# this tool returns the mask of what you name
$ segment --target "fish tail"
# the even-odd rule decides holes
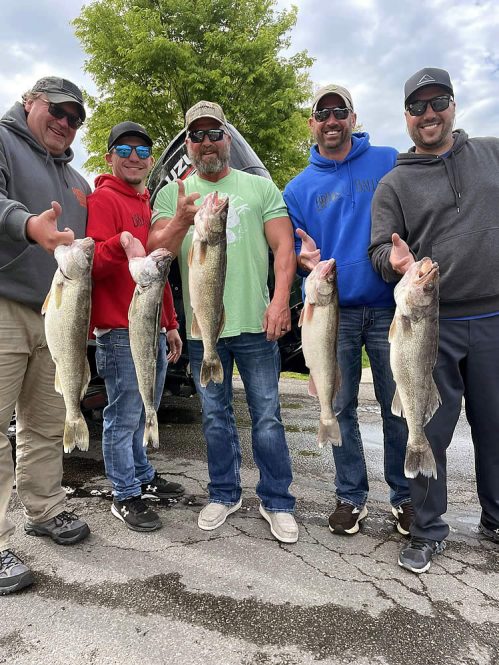
[[[157,414],[154,408],[146,409],[145,420],[145,424],[143,440],[143,446],[146,447],[150,442],[153,448],[159,448],[159,430],[158,425]]]
[[[203,359],[200,374],[200,383],[202,387],[206,387],[210,380],[217,384],[223,384],[224,374],[223,367],[219,357],[217,356],[212,360]]]
[[[64,429],[63,440],[64,452],[69,453],[73,451],[76,446],[83,451],[87,451],[89,447],[89,434],[86,422],[81,414],[76,420],[66,420]]]
[[[420,473],[426,477],[433,477],[437,480],[437,471],[435,459],[429,443],[424,433],[421,439],[416,444],[409,439],[407,446],[404,468],[405,477],[414,478]]]
[[[341,446],[341,436],[337,419],[334,416],[330,419],[320,419],[318,437],[318,443],[321,448],[326,444],[331,444],[335,446]]]

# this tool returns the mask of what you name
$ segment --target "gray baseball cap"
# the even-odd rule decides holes
[[[313,113],[316,109],[318,104],[322,98],[328,95],[334,94],[340,96],[344,103],[346,107],[350,109],[353,113],[354,108],[351,94],[345,87],[334,84],[328,84],[318,90],[314,97],[312,108]]]
[[[446,70],[437,68],[429,68],[427,67],[420,70],[413,75],[406,81],[404,89],[404,103],[407,104],[408,99],[418,90],[431,85],[443,87],[453,96],[454,96],[453,88],[449,74]]]
[[[185,127],[187,131],[190,126],[195,120],[206,117],[215,119],[225,127],[227,127],[227,122],[221,106],[214,102],[202,100],[197,103],[186,112],[185,119]]]
[[[76,85],[67,79],[52,76],[48,76],[40,79],[35,83],[31,90],[32,93],[39,92],[43,92],[49,101],[55,104],[67,102],[72,102],[77,104],[79,108],[79,114],[82,121],[84,121],[86,117],[82,92]]]

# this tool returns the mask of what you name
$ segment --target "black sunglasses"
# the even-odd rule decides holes
[[[113,147],[112,150],[121,158],[129,158],[133,150],[135,150],[136,154],[139,159],[146,159],[150,157],[152,153],[152,148],[149,146],[140,145],[136,146],[132,146],[127,144],[121,144]]]
[[[430,104],[433,111],[436,112],[440,112],[446,110],[449,106],[452,97],[449,95],[444,95],[435,97],[429,100],[418,100],[406,105],[406,109],[411,116],[421,116],[426,112],[428,104]]]
[[[190,140],[194,143],[201,143],[206,135],[208,138],[211,142],[215,142],[220,141],[223,139],[225,132],[223,129],[210,129],[208,130],[201,130],[189,131],[188,136]]]
[[[351,110],[347,108],[334,107],[336,108],[326,108],[313,112],[312,114],[314,118],[317,122],[324,122],[333,114],[335,119],[340,120],[345,120],[348,116]]]
[[[50,102],[46,100],[42,99],[41,101],[45,102],[48,106],[48,111],[54,118],[59,119],[67,118],[68,124],[71,128],[77,130],[82,126],[83,122],[80,116],[71,113],[64,110],[60,105]]]

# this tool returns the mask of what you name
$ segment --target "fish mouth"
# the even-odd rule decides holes
[[[213,208],[213,214],[217,214],[221,213],[224,209],[228,207],[229,201],[228,197],[223,199],[219,199],[218,192],[214,192],[212,200]]]
[[[320,267],[318,274],[318,279],[328,280],[330,281],[334,276],[336,269],[336,262],[333,258],[323,262],[320,262],[325,264]]]
[[[438,275],[439,271],[439,267],[437,263],[433,261],[429,258],[422,259],[420,267],[418,271],[418,278],[416,281],[417,284],[422,285],[426,284],[436,279]]]

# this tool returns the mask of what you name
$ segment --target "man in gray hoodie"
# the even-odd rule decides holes
[[[15,480],[18,496],[24,507],[26,520],[25,531],[30,535],[51,537],[58,544],[74,544],[89,534],[89,526],[75,515],[64,510],[65,492],[62,486],[62,438],[65,416],[65,407],[61,396],[54,389],[55,367],[46,344],[41,308],[57,266],[52,254],[58,244],[70,244],[75,237],[84,237],[87,213],[86,197],[90,190],[88,184],[69,164],[74,155],[70,147],[85,116],[82,94],[78,87],[66,79],[50,76],[39,80],[0,120],[0,595],[19,590],[33,583],[32,571],[7,547],[15,526],[5,517],[15,478],[10,444],[6,434],[15,408],[17,423],[17,463]]]
[[[409,152],[398,156],[396,167],[380,181],[373,200],[371,245],[369,251],[374,268],[388,281],[397,281],[415,260],[428,256],[440,265],[440,306],[438,359],[433,373],[442,403],[425,429],[436,460],[438,479],[429,479],[421,475],[408,481],[415,515],[411,530],[411,542],[400,551],[399,565],[416,573],[422,573],[430,567],[432,557],[444,549],[449,528],[442,518],[447,509],[446,453],[461,411],[463,395],[475,451],[475,463],[478,497],[482,508],[479,530],[487,538],[499,544],[499,312],[499,227],[497,221],[499,206],[499,138],[471,138],[461,129],[453,131],[455,116],[454,90],[448,72],[437,68],[424,68],[409,78],[405,85],[405,113],[408,132],[415,145]]]

